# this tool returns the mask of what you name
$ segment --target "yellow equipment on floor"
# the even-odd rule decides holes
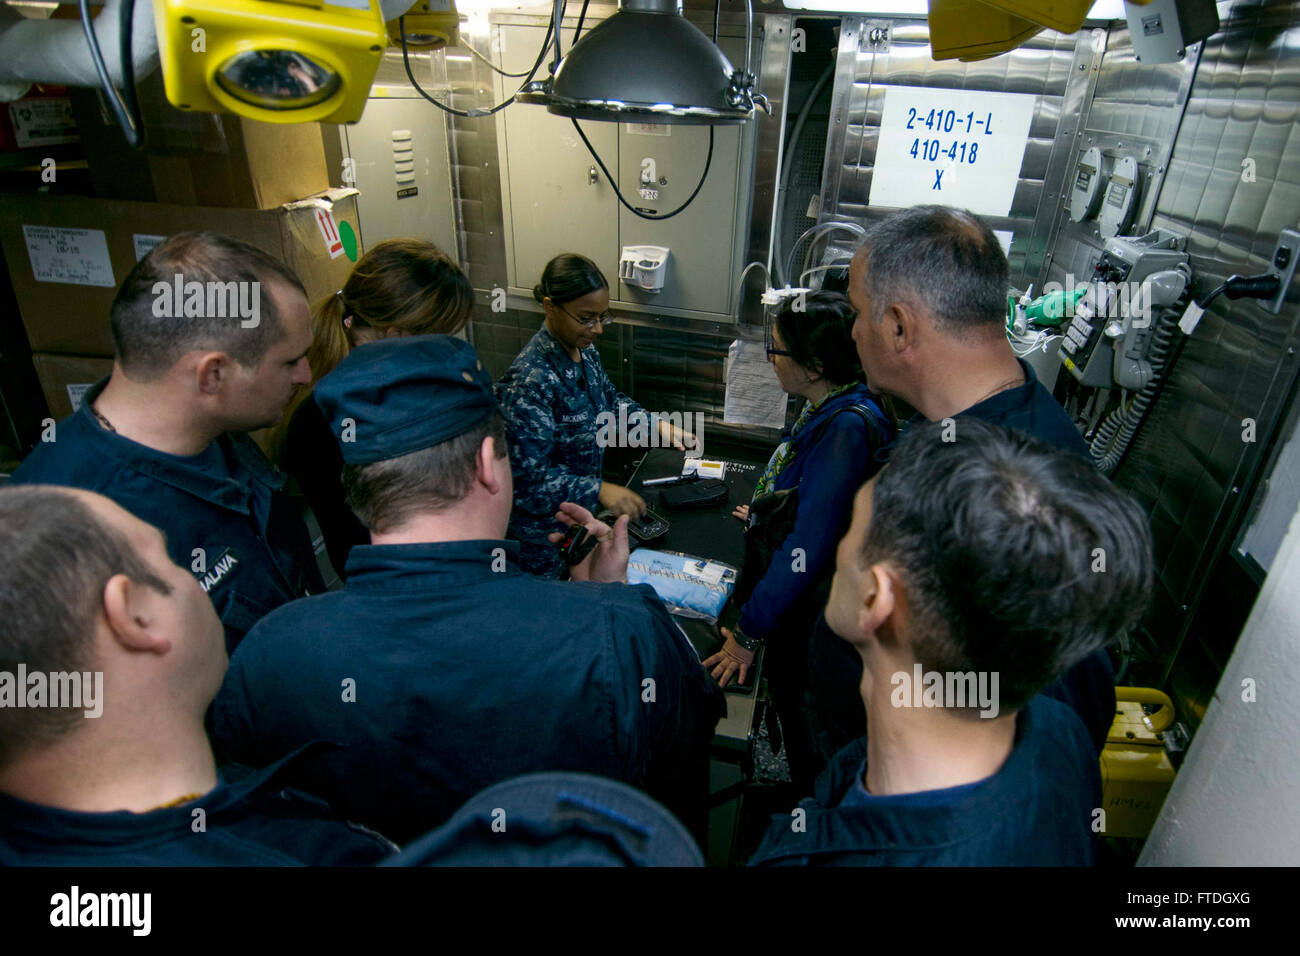
[[[1174,707],[1168,696],[1152,688],[1116,687],[1117,712],[1100,760],[1103,785],[1103,807],[1105,811],[1104,836],[1146,839],[1176,775],[1165,749],[1163,732],[1174,721]],[[1145,714],[1142,704],[1160,705],[1153,714]]]

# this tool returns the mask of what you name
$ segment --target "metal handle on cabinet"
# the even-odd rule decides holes
[[[599,180],[597,168],[594,164],[589,167],[588,174],[588,180],[590,185],[596,185]]]

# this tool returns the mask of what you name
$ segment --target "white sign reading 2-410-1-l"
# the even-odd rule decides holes
[[[869,200],[873,206],[904,207],[926,203],[941,203],[992,216],[1006,216],[1010,213],[1037,97],[1028,95],[888,87],[885,96]]]

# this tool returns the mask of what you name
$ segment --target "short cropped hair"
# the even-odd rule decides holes
[[[101,522],[84,502],[60,487],[36,485],[0,487],[0,670],[14,675],[21,663],[28,673],[65,673],[95,670],[92,655],[94,625],[109,578],[125,573],[132,581],[168,595],[172,590],[134,550],[117,530]],[[0,765],[8,762],[23,751],[61,736],[84,718],[81,711],[50,707],[36,708],[0,707]]]
[[[306,295],[302,282],[291,270],[266,252],[238,239],[211,232],[174,234],[149,252],[131,271],[116,294],[110,313],[116,360],[128,376],[147,382],[165,374],[185,353],[202,348],[223,351],[244,367],[256,366],[268,350],[283,337],[283,324],[269,287],[276,282]],[[167,302],[168,308],[159,310],[159,288],[172,301],[177,275],[182,284],[200,282],[206,293],[201,315],[185,315],[184,300]],[[246,328],[232,304],[231,292],[251,300],[254,281],[258,283],[258,323]]]
[[[1098,472],[1084,457],[1052,447],[1032,437],[970,418],[958,418],[950,435],[941,422],[911,425],[898,441],[874,488],[869,528],[861,551],[862,566],[886,563],[899,573],[911,614],[909,631],[914,653],[926,671],[998,673],[1001,708],[1013,711],[1087,655],[1132,631],[1149,602],[1153,578],[1152,541],[1147,517],[1135,500]]]
[[[873,321],[880,322],[888,305],[901,301],[934,316],[939,330],[959,336],[982,329],[999,328],[1006,322],[1009,266],[997,236],[981,218],[970,212],[937,205],[922,205],[898,211],[869,229],[864,241],[866,291],[872,304]]]
[[[475,477],[477,455],[484,438],[492,437],[497,459],[507,454],[504,418],[495,410],[468,431],[437,445],[391,459],[364,465],[345,464],[341,478],[349,506],[364,526],[372,532],[385,533],[403,524],[416,514],[440,511],[463,499],[468,492]]]

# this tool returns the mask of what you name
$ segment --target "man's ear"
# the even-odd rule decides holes
[[[862,583],[861,603],[858,609],[857,626],[861,636],[874,635],[878,641],[882,631],[892,630],[891,625],[898,609],[898,581],[885,565],[873,564],[866,569]]]
[[[200,354],[195,365],[195,379],[199,392],[206,395],[213,395],[218,393],[229,376],[231,359],[227,355],[221,352],[206,352]]]
[[[501,492],[501,484],[497,475],[496,463],[498,459],[496,447],[496,439],[489,435],[484,438],[478,451],[476,464],[477,480],[489,491],[494,495]]]
[[[882,320],[887,347],[895,353],[901,353],[915,346],[916,342],[918,316],[908,303],[901,301],[890,304],[883,312]]]
[[[118,642],[129,650],[163,654],[171,650],[171,640],[157,630],[160,621],[159,602],[165,599],[163,595],[147,586],[133,581],[126,574],[118,574],[111,577],[104,586],[102,610],[108,625]]]

